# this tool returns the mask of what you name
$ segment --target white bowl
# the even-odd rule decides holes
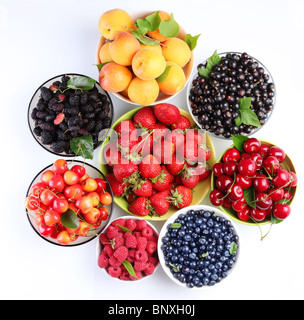
[[[161,266],[169,278],[178,285],[188,289],[195,290],[200,290],[210,286],[204,286],[200,288],[198,287],[189,288],[186,284],[181,282],[173,276],[170,270],[165,264],[164,254],[161,248],[163,243],[162,240],[166,234],[168,229],[167,229],[169,224],[173,224],[180,214],[185,214],[191,210],[197,211],[198,210],[203,210],[207,211],[214,212],[219,216],[223,217],[230,222],[234,229],[236,235],[239,235],[236,225],[231,219],[220,210],[216,208],[210,206],[202,205],[197,205],[193,206],[190,206],[177,211],[174,215],[169,218],[162,228],[159,236],[158,243],[158,254]],[[217,286],[230,276],[231,272],[235,269],[239,258],[240,250],[240,244],[238,244],[238,248],[236,256],[236,261],[233,266],[228,272],[228,277],[224,278],[219,282],[215,284]]]
[[[119,217],[109,223],[109,225],[104,229],[102,233],[106,233],[107,230],[110,225],[117,220],[121,219],[128,220],[130,219],[135,220],[143,220],[147,222],[148,226],[152,228],[155,234],[159,237],[159,233],[157,229],[148,221],[139,217],[132,216],[128,215],[129,216],[125,216]],[[140,279],[139,280],[127,281],[122,280],[118,278],[111,277],[106,270],[107,269],[99,269],[114,280],[121,282],[136,282],[144,280],[154,275],[158,268],[159,268],[160,263],[158,260],[158,264],[155,267],[154,273],[152,275],[148,276],[144,276]],[[96,245],[96,254],[97,260],[104,247],[100,241],[99,236]]]

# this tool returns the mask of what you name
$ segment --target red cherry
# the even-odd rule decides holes
[[[222,175],[216,179],[216,185],[218,189],[224,192],[228,190],[232,184],[233,183],[233,179],[230,176],[226,175]]]
[[[256,173],[257,169],[257,164],[252,160],[247,158],[241,160],[238,165],[238,170],[241,175],[246,176],[252,176]]]
[[[284,169],[279,169],[276,174],[272,181],[275,187],[280,187],[287,186],[287,185],[290,180],[290,176],[289,172]]]
[[[265,210],[269,209],[272,205],[272,201],[271,197],[268,194],[261,192],[256,195],[256,205],[259,209],[264,210]]]
[[[225,162],[223,167],[224,173],[230,176],[234,175],[235,171],[236,173],[237,167],[237,162],[233,161],[228,161],[226,162]]]
[[[228,197],[226,197],[225,199],[224,197],[223,206],[224,207],[228,209],[230,209],[232,207],[232,203]]]
[[[248,189],[252,184],[252,179],[250,178],[248,178],[238,173],[236,176],[236,183],[240,185],[243,189]]]
[[[239,200],[244,197],[244,192],[241,186],[237,184],[233,184],[229,191],[229,197],[232,201],[236,201]]]
[[[80,178],[84,176],[86,174],[86,170],[83,166],[79,165],[75,165],[70,169],[74,172],[77,173],[77,174]]]
[[[292,198],[292,194],[291,194],[290,190],[286,189],[284,190],[284,194],[283,198],[287,200],[290,200]]]
[[[263,166],[267,172],[271,175],[273,175],[277,173],[277,172],[280,168],[280,163],[278,159],[276,157],[272,156],[269,156],[265,158],[263,162]]]
[[[284,197],[284,189],[280,188],[270,188],[272,189],[268,189],[268,193],[271,198],[274,201],[272,202],[277,202],[283,199]]]
[[[248,159],[250,159],[256,162],[257,166],[257,170],[261,169],[263,161],[263,159],[259,153],[251,153],[250,155],[249,153]]]
[[[269,182],[267,178],[264,174],[258,174],[253,180],[253,185],[256,191],[261,192],[262,192],[266,191],[269,187]]]
[[[246,206],[242,211],[238,211],[237,214],[238,218],[242,221],[248,221],[250,218],[250,212],[251,210],[249,206]]]
[[[209,197],[211,203],[215,206],[219,206],[223,205],[224,199],[223,201],[224,193],[217,189],[215,189],[211,191]]]
[[[234,211],[238,212],[242,211],[248,206],[246,200],[243,198],[240,199],[240,200],[232,202],[232,206],[233,210],[236,210]]]
[[[291,211],[290,205],[281,203],[276,203],[273,207],[273,208],[272,212],[275,218],[280,220],[284,220],[285,219],[290,215]]]
[[[262,144],[258,153],[260,154],[262,158],[265,158],[267,155],[270,148],[268,145]]]
[[[232,148],[228,149],[225,153],[223,157],[223,161],[225,162],[230,161],[234,161],[238,162],[240,158],[240,152],[235,148]]]
[[[262,210],[258,208],[254,209],[256,208],[251,208],[250,214],[253,219],[258,222],[259,222],[263,221],[266,217],[267,216],[267,212],[264,210]]]
[[[283,162],[285,159],[286,155],[284,151],[280,148],[275,146],[273,146],[269,149],[268,154],[269,156],[273,156],[277,158],[280,162]]]
[[[254,153],[259,152],[261,146],[261,142],[258,139],[254,138],[250,138],[246,141],[245,142],[243,147],[245,151],[245,152],[250,153]]]
[[[292,187],[296,187],[298,182],[298,180],[297,176],[294,172],[290,172],[291,177],[290,177],[292,181],[290,185]]]
[[[216,177],[220,177],[219,176],[224,174],[224,169],[223,171],[224,163],[220,162],[217,163],[215,163],[213,167],[213,172]]]

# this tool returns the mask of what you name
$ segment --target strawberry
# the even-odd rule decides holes
[[[181,181],[183,185],[191,189],[195,188],[198,185],[199,181],[199,176],[194,169],[190,168],[188,168],[182,173],[181,177]]]
[[[148,208],[149,202],[147,198],[145,197],[139,197],[133,201],[129,206],[129,211],[133,214],[140,216],[147,216],[150,212],[150,210]]]
[[[103,152],[105,161],[109,166],[113,166],[114,164],[121,163],[121,154],[117,147],[117,142],[109,142],[105,147]]]
[[[153,212],[161,216],[166,214],[168,211],[170,207],[170,190],[164,190],[166,191],[159,192],[153,195],[149,198],[150,204],[151,207]]]
[[[169,189],[170,183],[172,182],[171,179],[172,175],[170,173],[168,174],[163,171],[162,171],[158,177],[151,179],[152,183],[153,190],[154,189],[158,191],[163,191],[167,189]]]
[[[151,107],[145,107],[141,109],[135,114],[133,121],[134,120],[135,125],[136,125],[141,128],[151,129],[155,129],[154,128],[156,124],[156,119],[153,108]]]
[[[186,161],[190,164],[201,162],[204,162],[210,159],[211,155],[211,149],[207,146],[204,144],[197,144],[197,142],[192,140],[187,140],[186,138],[184,146],[180,145],[178,149],[177,150],[177,154],[182,157],[183,156]]]
[[[138,166],[132,162],[130,160],[128,163],[114,164],[113,168],[113,172],[115,176],[116,179],[120,182],[124,182],[124,180],[129,178],[132,174],[138,171]]]
[[[173,182],[175,178],[169,171],[167,168],[168,167],[164,164],[161,165],[161,170],[165,173],[166,173],[168,177],[166,178],[170,181],[168,182]]]
[[[113,193],[114,196],[122,196],[128,187],[128,184],[124,184],[118,181],[117,180],[114,175],[113,173],[110,173],[106,175],[107,180],[108,178],[109,183],[111,186]]]
[[[180,118],[180,112],[178,108],[174,105],[166,103],[162,103],[155,105],[154,110],[155,115],[158,120],[163,123],[168,125],[172,125],[178,122]]]
[[[173,190],[171,192],[171,204],[179,209],[181,209],[183,208],[191,205],[193,197],[193,194],[191,189],[181,185],[179,186],[178,186]]]
[[[123,120],[116,126],[115,130],[119,136],[127,135],[128,137],[135,129],[135,128],[134,124],[132,120]]]
[[[149,180],[141,180],[133,186],[132,191],[133,191],[135,195],[142,197],[150,197],[152,194],[152,182]]]
[[[154,126],[153,136],[153,140],[156,142],[158,142],[166,138],[166,136],[170,133],[170,129],[164,124],[160,123],[156,123],[155,128]]]
[[[183,130],[190,129],[191,125],[191,123],[189,119],[185,116],[181,114],[179,119],[175,124],[171,125],[171,129],[173,130],[178,129]]]
[[[184,143],[185,137],[183,132],[179,130],[174,130],[169,132],[165,139],[169,141],[174,143],[176,149],[180,147],[180,145],[184,145]]]
[[[139,164],[138,168],[140,173],[143,178],[154,178],[158,176],[161,172],[161,167],[157,159],[152,155],[147,155],[147,156],[143,158],[142,162]]]
[[[176,176],[183,170],[185,165],[185,161],[178,156],[177,154],[173,154],[171,163],[168,163],[167,166],[168,171],[174,176]]]
[[[195,168],[195,170],[199,177],[199,180],[200,182],[205,180],[210,176],[211,170],[208,164],[199,163]]]
[[[172,155],[176,152],[174,143],[167,140],[162,140],[158,142],[153,146],[153,156],[161,163],[170,163],[172,159]]]

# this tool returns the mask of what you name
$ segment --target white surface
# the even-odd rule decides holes
[[[7,299],[158,299],[303,299],[304,276],[303,271],[303,182],[303,66],[304,2],[295,0],[215,1],[206,0],[178,1],[119,1],[19,0],[0,0],[0,59],[1,153],[2,159],[0,191],[1,199],[1,228],[0,299]],[[256,57],[267,66],[276,81],[277,93],[276,109],[267,126],[257,133],[256,137],[272,141],[284,148],[296,165],[300,184],[297,196],[292,206],[292,215],[284,223],[274,226],[270,234],[261,242],[259,228],[238,225],[242,246],[242,253],[237,272],[232,274],[220,287],[215,286],[207,290],[193,291],[186,290],[173,283],[160,268],[153,277],[141,283],[119,284],[108,277],[96,266],[95,241],[83,246],[74,248],[59,248],[41,240],[29,226],[24,210],[24,197],[29,184],[39,170],[54,161],[56,157],[42,149],[34,140],[29,131],[26,119],[27,108],[31,97],[38,86],[50,77],[67,72],[75,72],[85,74],[97,79],[95,63],[96,49],[99,38],[97,24],[101,13],[113,8],[122,8],[128,11],[137,10],[162,10],[173,12],[177,21],[191,34],[202,34],[196,49],[196,61],[201,62],[215,51],[245,51]],[[115,120],[132,107],[113,98],[115,105]],[[213,139],[218,156],[229,145],[228,141]],[[186,110],[185,88],[179,96],[171,102]],[[124,214],[116,205],[114,217]],[[98,166],[97,152],[93,164]],[[163,223],[156,223],[159,231]]]

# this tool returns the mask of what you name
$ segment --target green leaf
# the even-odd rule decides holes
[[[166,80],[166,79],[169,74],[171,67],[172,66],[167,65],[165,71],[157,78],[156,79],[157,82],[160,83],[161,83]]]
[[[271,214],[271,224],[274,225],[278,224],[284,221],[285,220],[280,220],[276,218],[275,218],[273,214]]]
[[[99,73],[100,71],[103,67],[104,66],[109,63],[111,62],[105,62],[107,63],[97,64],[95,65],[97,66]]]
[[[175,223],[171,225],[170,228],[173,229],[177,229],[181,228],[181,224],[177,223]]]
[[[93,140],[91,136],[84,136],[80,137],[77,137],[72,139],[70,143],[70,147],[73,152],[78,156],[82,156],[85,159],[93,159],[94,148],[93,145]]]
[[[231,244],[230,251],[229,249],[230,255],[232,255],[237,252],[238,248],[238,245],[233,241]]]
[[[211,72],[213,67],[216,65],[220,64],[222,60],[220,56],[217,53],[217,49],[212,56],[208,58],[206,68],[199,68],[199,70],[198,70],[200,75],[208,79]]]
[[[132,33],[135,38],[139,40],[138,41],[142,43],[142,44],[156,46],[160,44],[160,42],[156,40],[150,38],[143,35],[137,30],[136,31],[132,31],[134,32]]]
[[[198,38],[202,35],[200,34],[199,34],[195,36],[191,36],[191,34],[187,34],[185,37],[185,41],[188,45],[191,51],[193,51],[197,45]]]
[[[64,227],[71,229],[77,229],[79,226],[79,219],[77,215],[73,210],[69,209],[61,216],[61,222]]]
[[[159,11],[157,11],[153,13],[145,18],[145,20],[149,21],[150,25],[149,31],[156,31],[158,29],[161,22],[161,19],[159,15]]]
[[[128,233],[132,234],[132,231],[129,229],[123,226],[117,224],[117,225],[121,230],[125,232],[130,232]]]
[[[250,186],[252,187],[243,190],[244,192],[244,198],[249,206],[255,209],[256,209],[255,194],[255,192],[253,186]]]
[[[163,36],[167,37],[172,38],[177,36],[179,32],[179,25],[174,19],[173,13],[171,13],[171,19],[169,20],[162,21],[159,26],[159,31]]]
[[[144,19],[138,19],[136,22],[136,27],[137,27],[139,28],[135,31],[138,31],[141,35],[145,35],[152,27],[151,28],[151,24],[148,20]]]
[[[252,125],[257,127],[261,127],[260,121],[259,120],[256,114],[252,111],[251,106],[251,97],[246,97],[239,99],[240,109],[239,107],[239,112],[240,116],[234,119],[237,126],[239,126],[243,123],[247,125]]]
[[[79,77],[74,77],[70,79],[67,83],[67,86],[68,88],[78,90],[76,89],[85,90],[89,90],[93,89],[96,82],[97,81],[93,79],[88,77],[77,76]]]
[[[138,277],[137,277],[133,268],[130,262],[126,260],[122,262],[122,263],[130,275],[138,279]]]
[[[247,136],[239,135],[232,135],[232,138],[234,146],[240,151],[243,152],[244,150],[243,148],[244,142],[248,140],[249,138]]]

